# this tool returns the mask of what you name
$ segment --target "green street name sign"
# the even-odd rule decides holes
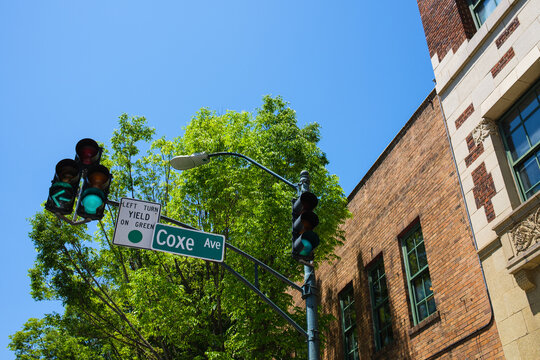
[[[158,223],[155,227],[151,249],[155,250],[177,254],[217,262],[223,262],[224,258],[225,240],[225,236],[210,233],[171,226]]]

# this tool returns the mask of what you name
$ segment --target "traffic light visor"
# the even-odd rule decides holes
[[[87,176],[87,180],[90,187],[95,188],[102,189],[106,189],[110,183],[111,176],[109,171],[104,165],[99,165],[89,169]]]
[[[297,215],[303,212],[310,211],[311,211],[316,207],[318,203],[318,199],[317,198],[313,193],[309,192],[305,192],[301,194],[301,195],[295,202],[293,206],[293,213],[297,214]]]
[[[78,164],[73,160],[69,159],[65,159],[57,163],[55,171],[56,173],[55,180],[58,181],[71,184],[72,183],[78,183],[80,178],[80,170]]]
[[[307,231],[312,230],[319,224],[319,220],[317,215],[310,211],[309,212],[305,212],[300,215],[295,221],[293,225],[293,231],[300,233]]]
[[[83,165],[87,166],[98,163],[100,159],[101,155],[101,149],[97,143],[97,142],[92,139],[87,138],[79,141],[76,146],[76,152],[77,158]]]

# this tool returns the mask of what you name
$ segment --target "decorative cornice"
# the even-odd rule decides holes
[[[540,239],[540,208],[512,228],[510,232],[512,241],[517,254],[526,250],[532,245],[537,243]]]
[[[472,134],[474,142],[477,146],[484,141],[487,137],[491,135],[495,135],[499,132],[496,124],[494,120],[487,118],[483,118],[477,126],[473,129]]]

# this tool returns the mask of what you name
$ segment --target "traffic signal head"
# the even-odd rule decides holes
[[[56,164],[55,172],[49,192],[49,195],[46,203],[45,208],[50,211],[57,214],[66,215],[72,213],[74,201],[78,190],[80,178],[80,169],[78,164],[76,161],[69,159],[64,159]]]
[[[97,142],[92,139],[86,138],[79,141],[76,146],[76,161],[81,164],[81,168],[87,168],[99,164],[102,152],[102,150],[97,143]]]
[[[293,218],[292,233],[292,254],[295,259],[313,260],[313,250],[318,246],[320,241],[318,235],[312,230],[318,225],[319,221],[318,216],[312,211],[318,205],[318,200],[316,196],[309,192],[305,192],[297,199],[293,199],[292,218]]]
[[[83,188],[81,193],[77,210],[77,214],[82,217],[87,219],[98,220],[102,218],[107,200],[107,198],[112,177],[108,169],[102,165],[95,165],[87,170],[86,175],[84,179]]]

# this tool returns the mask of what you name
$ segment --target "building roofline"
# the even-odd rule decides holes
[[[364,176],[356,186],[347,197],[349,203],[351,200],[378,168],[401,139],[416,120],[419,116],[425,109],[427,105],[432,103],[436,95],[436,89],[434,88],[424,100],[403,127],[389,144],[384,150]]]

